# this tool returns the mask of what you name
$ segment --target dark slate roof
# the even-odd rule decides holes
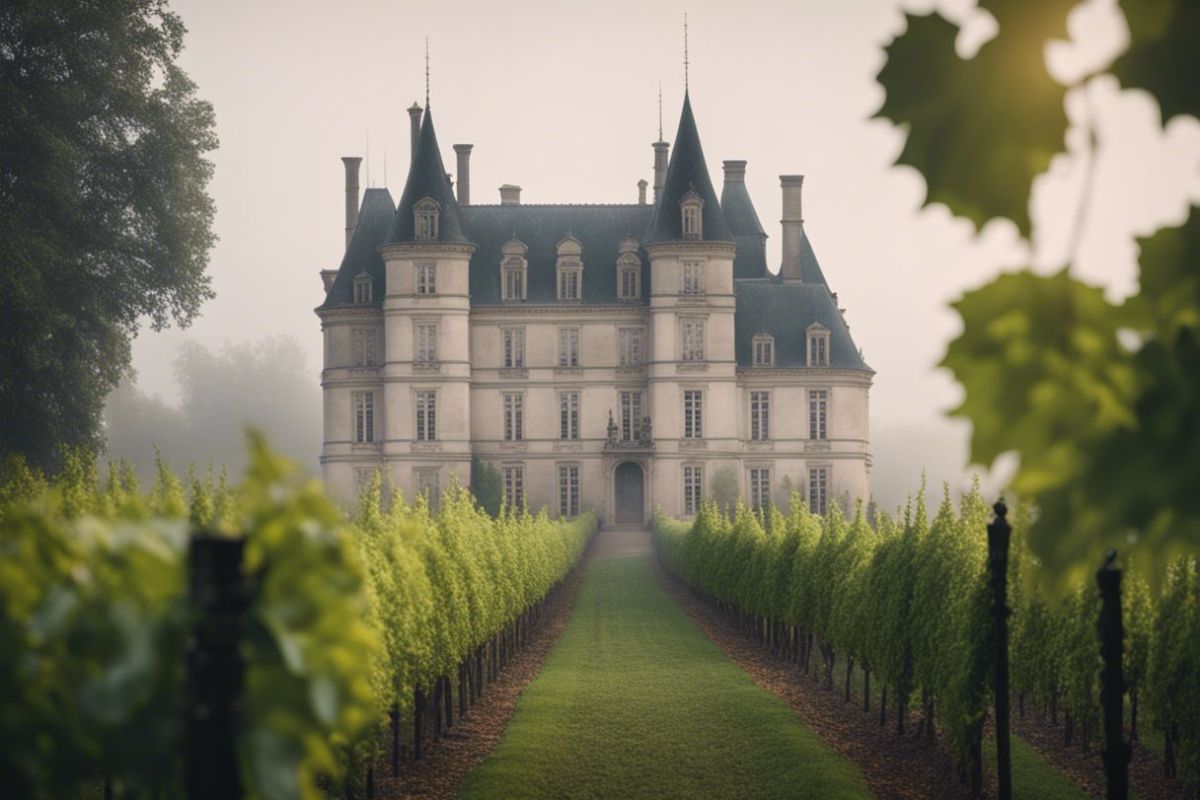
[[[703,241],[735,242],[734,238],[717,199],[704,157],[688,94],[685,92],[684,104],[668,167],[664,186],[654,207],[653,217],[644,237],[644,243],[649,243],[682,240],[682,218],[680,202],[685,194],[693,187],[703,200]]]
[[[762,226],[744,181],[727,181],[722,188],[721,207],[737,246],[737,252],[734,263],[734,278],[756,278],[767,277],[765,246],[767,235]]]
[[[831,293],[825,284],[792,282],[774,278],[735,281],[736,308],[735,319],[735,353],[738,367],[749,367],[753,365],[752,338],[761,330],[774,337],[776,368],[796,368],[806,366],[807,327],[817,321],[830,330],[830,367],[834,368],[873,371],[863,360]]]
[[[463,229],[459,208],[445,170],[436,138],[430,109],[426,107],[417,146],[403,192],[387,236],[387,243],[411,242],[415,239],[413,206],[428,195],[440,205],[439,232],[439,241],[445,243],[466,243],[470,241]]]
[[[828,285],[820,266],[807,233],[802,226],[802,234],[800,246],[800,279],[803,283],[810,284]]]
[[[357,223],[335,279],[320,309],[352,305],[353,295],[352,285],[355,277],[365,272],[373,279],[373,297],[374,305],[380,306],[385,292],[385,266],[378,250],[384,243],[395,212],[395,208],[389,191],[384,188],[367,188],[364,193]]]
[[[647,227],[653,208],[647,205],[530,205],[472,205],[461,209],[465,226],[477,248],[470,262],[470,293],[472,305],[501,304],[501,247],[515,237],[528,247],[527,303],[557,303],[556,279],[557,243],[570,234],[582,244],[583,277],[582,304],[611,304],[617,302],[616,262],[621,241],[631,235],[637,238]],[[644,252],[637,253],[642,262],[641,303],[647,304],[650,284],[649,265]]]

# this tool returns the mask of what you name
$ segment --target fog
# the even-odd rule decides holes
[[[1076,157],[1060,157],[1034,188],[1035,246],[1027,249],[1008,222],[991,222],[980,234],[939,207],[920,211],[925,185],[915,171],[891,167],[904,136],[887,122],[870,119],[884,97],[874,78],[883,63],[883,46],[904,28],[903,9],[924,13],[936,4],[870,0],[828,2],[461,2],[457,3],[180,0],[174,4],[190,29],[182,64],[216,108],[221,147],[214,155],[218,242],[209,267],[217,295],[191,330],[141,334],[135,344],[136,392],[121,399],[144,410],[126,430],[128,448],[181,407],[194,455],[181,444],[173,460],[226,459],[245,419],[279,423],[279,445],[317,472],[321,335],[313,309],[322,300],[318,272],[338,265],[343,244],[343,155],[369,155],[369,183],[400,194],[409,154],[407,107],[424,96],[424,43],[430,38],[432,100],[447,164],[453,165],[452,143],[472,142],[472,199],[496,203],[501,182],[523,186],[523,202],[634,202],[638,178],[650,179],[661,80],[665,135],[675,130],[683,91],[682,15],[690,13],[690,92],[711,173],[719,185],[722,159],[748,159],[748,186],[768,234],[769,260],[779,263],[780,173],[805,173],[805,227],[875,377],[872,401],[873,491],[885,508],[901,503],[926,469],[931,484],[966,485],[967,426],[944,416],[960,397],[948,375],[936,366],[959,325],[946,303],[1005,268],[1059,269],[1065,261],[1085,158],[1082,132],[1073,128],[1066,142]],[[1132,235],[1148,235],[1165,216],[1182,221],[1189,197],[1200,197],[1200,125],[1180,118],[1163,135],[1150,97],[1101,78],[1067,100],[1074,121],[1091,109],[1107,150],[1096,166],[1095,196],[1086,213],[1076,273],[1121,297],[1133,288],[1136,250]],[[1048,64],[1061,80],[1104,66],[1128,39],[1115,0],[1088,0],[1071,17],[1072,42],[1047,47]],[[278,335],[297,343],[287,365],[296,379],[272,383],[236,354]],[[993,32],[987,16],[966,0],[935,5],[966,25],[959,47],[968,54]],[[214,387],[176,379],[180,353],[212,377]]]

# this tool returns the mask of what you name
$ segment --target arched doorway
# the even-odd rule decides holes
[[[645,497],[644,473],[641,466],[634,462],[624,462],[617,467],[614,475],[616,516],[617,524],[643,524],[645,520],[644,508]]]

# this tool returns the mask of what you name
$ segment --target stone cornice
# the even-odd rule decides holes
[[[659,253],[668,254],[672,252],[687,254],[725,255],[732,258],[736,255],[737,247],[735,243],[727,242],[695,241],[668,241],[645,244],[643,246],[647,253],[652,256]]]
[[[385,259],[389,256],[408,257],[419,257],[423,255],[431,255],[460,253],[469,256],[475,252],[477,245],[470,243],[414,242],[398,242],[388,244],[379,248],[379,252]]]
[[[818,367],[773,368],[753,367],[738,367],[736,373],[738,380],[749,386],[757,384],[759,378],[764,384],[778,385],[781,379],[789,379],[788,384],[799,383],[807,384],[842,381],[868,386],[872,385],[875,372],[871,370],[861,370]]]
[[[323,325],[331,321],[336,322],[340,316],[352,320],[364,317],[377,316],[382,318],[383,312],[381,307],[373,305],[365,305],[361,306],[338,306],[327,308],[319,307],[314,309],[314,313],[322,320]]]

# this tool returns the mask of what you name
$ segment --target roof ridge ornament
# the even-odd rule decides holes
[[[684,57],[683,61],[685,76],[685,95],[689,90],[689,67],[690,63],[689,59],[688,38],[688,26],[687,13],[685,10],[684,15]]]
[[[425,38],[425,104],[427,110],[430,103],[430,70],[429,47],[429,38],[427,35]]]

